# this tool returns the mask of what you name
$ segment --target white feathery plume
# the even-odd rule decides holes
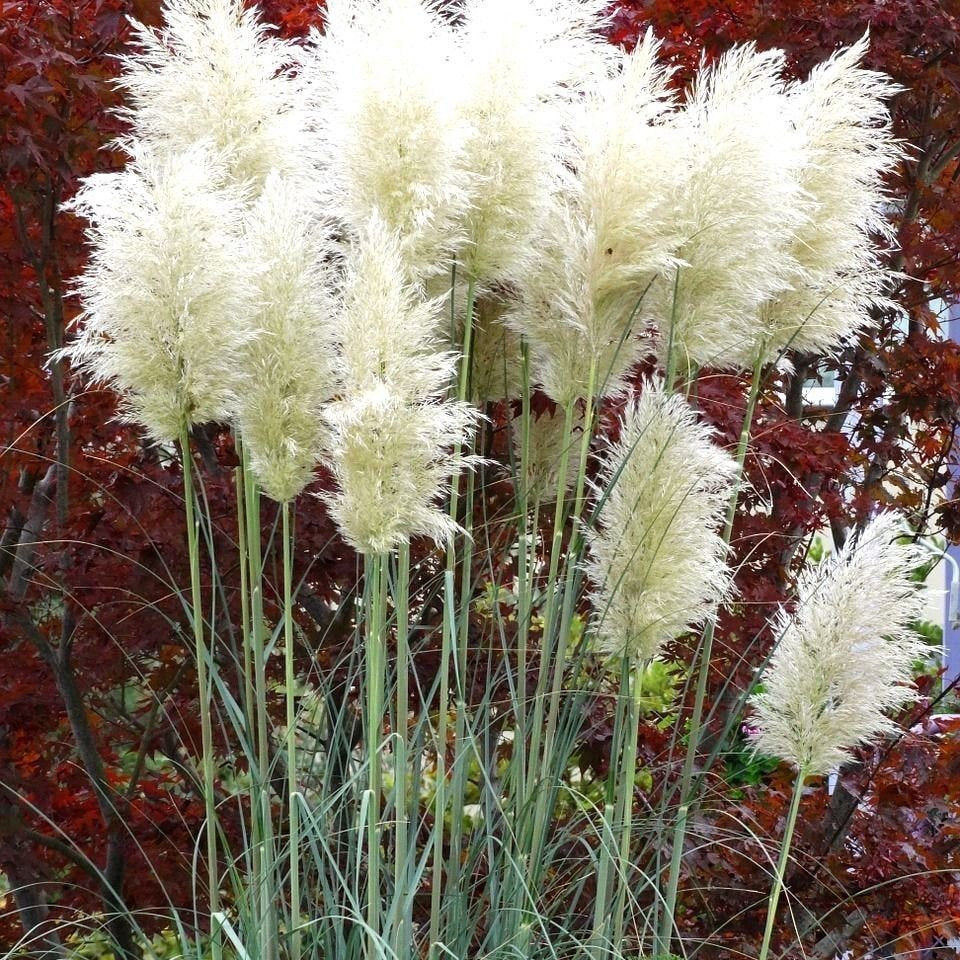
[[[120,394],[124,418],[141,424],[152,437],[166,441],[178,438],[183,426],[229,419],[235,400],[240,351],[254,334],[247,319],[251,310],[248,261],[241,232],[247,197],[235,187],[222,185],[227,173],[219,159],[201,145],[181,153],[156,156],[142,145],[136,148],[125,171],[88,177],[67,207],[90,222],[86,234],[92,248],[86,269],[76,283],[83,305],[78,338],[62,352],[96,382],[108,384]]]
[[[859,537],[819,566],[805,569],[798,584],[795,612],[782,611],[775,623],[779,640],[762,678],[763,690],[749,700],[755,711],[753,742],[758,752],[789,761],[803,777],[824,774],[849,760],[851,750],[897,728],[885,714],[913,700],[912,664],[923,656],[924,646],[910,628],[923,609],[923,595],[909,575],[921,560],[917,547],[896,545],[899,519],[890,512],[872,520]]]
[[[349,233],[359,233],[374,213],[400,235],[408,275],[421,278],[446,269],[461,240],[460,219],[468,203],[466,176],[460,160],[466,132],[456,113],[459,80],[454,65],[455,42],[452,29],[441,21],[435,4],[426,0],[329,0],[324,34],[315,36],[307,67],[310,93],[318,121],[324,168],[322,179],[330,211],[343,221]]]
[[[260,335],[246,346],[242,362],[242,382],[235,415],[256,477],[264,492],[278,503],[294,499],[311,480],[323,446],[322,408],[337,391],[333,323],[334,302],[330,274],[333,252],[328,226],[313,216],[300,184],[273,173],[267,178],[264,189],[248,215],[246,229],[249,257],[255,271],[251,279],[255,309],[250,322]]]
[[[339,489],[325,498],[344,538],[360,552],[385,552],[416,536],[428,536],[442,543],[457,527],[438,505],[448,483],[471,459],[453,455],[476,424],[477,412],[468,404],[445,399],[456,370],[455,355],[438,349],[436,301],[424,301],[406,273],[401,238],[375,216],[366,225],[347,260],[338,330],[340,342],[339,369],[343,398],[327,406],[324,415],[331,431],[330,462]]]
[[[253,9],[245,9],[241,0],[166,0],[163,10],[165,26],[158,31],[134,22],[134,38],[142,51],[122,58],[125,70],[118,84],[127,91],[129,106],[123,111],[135,138],[148,141],[155,152],[180,152],[205,139],[224,155],[231,177],[259,189],[272,169],[288,177],[313,178],[313,149],[301,86],[289,71],[297,56],[293,45],[269,37]]]
[[[599,529],[588,534],[587,571],[595,586],[592,592],[598,649],[611,656],[631,656],[637,663],[654,658],[664,644],[697,626],[729,592],[732,574],[725,561],[727,547],[718,531],[737,471],[734,460],[712,442],[713,430],[700,422],[682,396],[665,393],[662,384],[648,381],[639,397],[627,402],[619,438],[604,455],[596,484],[597,496],[605,498],[599,512]]]
[[[458,474],[465,460],[450,453],[453,443],[462,443],[475,422],[473,411],[465,404],[426,398],[418,404],[398,394],[382,382],[327,407],[325,415],[333,436],[330,444],[331,464],[339,490],[324,497],[344,539],[361,553],[384,553],[417,536],[426,536],[444,544],[458,528],[439,503],[450,480]]]
[[[458,34],[463,94],[458,106],[466,131],[462,163],[469,176],[469,207],[463,216],[467,242],[459,257],[468,278],[483,282],[518,276],[538,253],[538,245],[567,150],[570,105],[587,83],[608,72],[612,49],[599,32],[606,0],[467,0]]]
[[[806,162],[803,139],[792,122],[783,80],[784,54],[778,50],[759,52],[750,44],[732,49],[713,66],[702,69],[684,108],[667,121],[675,140],[674,161],[682,167],[682,177],[672,182],[672,203],[682,241],[674,252],[681,264],[674,270],[662,271],[643,304],[660,330],[660,356],[674,349],[682,365],[752,368],[763,331],[759,319],[761,305],[784,292],[798,280],[800,269],[790,251],[790,241],[807,215],[799,175]]]
[[[649,347],[637,336],[644,331],[638,308],[654,276],[670,267],[680,238],[673,210],[676,178],[682,166],[664,120],[673,104],[667,87],[669,74],[658,62],[659,45],[649,33],[633,53],[623,58],[619,73],[592,84],[573,121],[573,174],[566,178],[537,247],[535,264],[521,280],[521,303],[509,316],[509,324],[530,342],[534,376],[560,406],[588,392],[591,360],[597,367],[596,391],[608,397],[619,392],[631,367]]]
[[[456,371],[455,354],[440,349],[440,300],[423,299],[419,287],[407,277],[403,240],[381,219],[374,214],[362,227],[358,239],[349,247],[342,284],[342,305],[339,319],[339,378],[345,395],[357,394],[373,384],[384,383],[397,395],[415,400],[443,394]]]
[[[800,185],[806,191],[810,217],[796,229],[791,251],[803,270],[803,281],[766,306],[763,317],[769,328],[769,352],[774,355],[788,346],[801,352],[822,353],[834,350],[871,324],[871,307],[889,305],[882,295],[891,282],[888,272],[882,269],[875,241],[891,239],[891,227],[887,219],[890,202],[883,180],[903,157],[902,147],[892,138],[890,114],[885,102],[900,89],[885,75],[861,68],[868,46],[867,36],[813,69],[808,80],[791,87],[787,106],[805,143],[806,163],[800,175]]]

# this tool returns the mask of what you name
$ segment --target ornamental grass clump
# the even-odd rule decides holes
[[[251,960],[416,958],[667,956],[674,941],[686,825],[704,799],[700,744],[715,623],[734,594],[730,544],[754,413],[770,362],[789,346],[828,351],[847,341],[882,298],[883,271],[870,237],[884,234],[881,177],[898,158],[883,102],[891,85],[860,67],[862,44],[829,60],[803,84],[786,84],[782,52],[735,47],[681,93],[652,33],[628,55],[601,45],[602,0],[329,0],[326,30],[299,48],[274,41],[256,15],[232,0],[169,0],[161,30],[135,29],[141,51],[124,58],[127,169],[87,179],[70,207],[89,221],[90,264],[78,283],[83,309],[69,355],[78,369],[119,392],[122,412],[156,440],[181,443],[191,588],[182,605],[192,623],[202,740],[201,776],[188,785],[204,795],[208,922],[172,917],[192,955],[230,943]],[[799,577],[796,603],[773,623],[781,635],[754,705],[757,749],[795,765],[799,785],[768,907],[767,953],[803,780],[843,762],[857,745],[895,728],[885,713],[908,702],[917,596],[905,575],[916,554],[893,545],[893,519],[881,517],[819,572]],[[235,533],[195,479],[190,428],[210,422],[229,425],[237,457]],[[696,402],[699,366],[752,371],[735,453],[724,449]],[[687,750],[683,762],[656,767],[639,741],[650,681],[657,674],[689,676],[691,692],[665,694],[656,733]],[[317,556],[297,557],[296,525],[328,522],[331,542]],[[745,695],[729,697],[733,730]],[[316,574],[328,562],[340,580]]]

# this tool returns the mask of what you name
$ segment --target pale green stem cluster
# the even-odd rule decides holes
[[[549,545],[539,543],[540,492],[531,490],[532,393],[528,354],[524,343],[519,455],[515,478],[517,521],[514,667],[508,655],[507,671],[511,686],[509,762],[502,772],[483,768],[493,752],[484,732],[491,723],[490,705],[470,703],[468,668],[471,614],[477,591],[473,522],[477,479],[472,471],[450,491],[449,516],[465,528],[447,552],[440,589],[442,616],[439,676],[434,691],[438,704],[431,751],[410,734],[411,557],[409,543],[393,554],[371,554],[364,558],[363,599],[356,612],[362,682],[364,788],[334,802],[350,809],[352,879],[338,872],[353,919],[366,960],[415,958],[414,896],[425,874],[431,878],[428,956],[466,958],[476,929],[472,868],[478,857],[477,835],[466,828],[465,809],[474,759],[480,767],[489,930],[487,944],[519,956],[531,954],[541,921],[539,897],[551,859],[554,825],[576,738],[581,663],[590,645],[573,644],[582,576],[588,460],[602,377],[596,361],[590,364],[588,393],[564,406],[563,450],[578,442],[575,479],[567,477],[567,456],[560,457]],[[242,634],[242,721],[250,762],[250,835],[246,899],[253,960],[297,960],[310,954],[311,916],[301,916],[305,901],[301,861],[309,847],[329,867],[337,860],[299,786],[307,755],[299,755],[292,503],[280,504],[283,621],[272,640],[264,616],[265,569],[261,539],[260,493],[239,439],[241,463],[237,478]],[[635,790],[644,667],[627,656],[622,659],[604,808],[592,807],[588,819],[596,833],[596,890],[592,924],[582,947],[591,960],[614,954],[638,932],[632,923],[637,893]],[[212,694],[201,598],[198,522],[184,431],[185,493],[203,743],[203,776],[207,815],[207,853],[212,911],[223,917],[228,938],[237,936],[220,910],[211,710]],[[701,734],[716,617],[704,627],[695,694],[665,890],[649,879],[657,904],[652,914],[656,957],[670,953],[685,834],[695,792],[694,764]],[[286,835],[277,834],[271,797],[274,756],[268,709],[267,657],[280,635],[284,646],[285,731],[281,756],[286,768]],[[736,456],[738,475],[722,535],[729,545],[752,422],[762,383],[761,351],[754,369]],[[803,785],[800,777],[770,898],[762,960],[766,960]],[[457,400],[470,401],[475,287],[468,284]],[[425,848],[420,840],[421,784],[432,760],[435,771],[432,835]],[[668,353],[667,382],[678,387],[675,351]],[[392,640],[397,654],[392,675],[386,658]],[[578,406],[583,406],[583,431],[574,435]],[[392,767],[393,782],[385,787],[384,766]],[[285,920],[279,911],[278,897],[289,905]],[[332,949],[346,949],[346,932]],[[474,453],[457,447],[456,458]],[[533,662],[537,679],[527,681]]]

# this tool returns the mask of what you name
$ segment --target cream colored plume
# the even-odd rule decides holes
[[[671,154],[682,175],[669,184],[676,228],[682,239],[674,251],[679,266],[661,272],[643,304],[660,331],[659,351],[664,364],[669,351],[675,351],[679,370],[688,365],[714,367],[752,367],[763,332],[759,316],[762,305],[790,289],[800,279],[801,269],[791,251],[791,240],[808,216],[800,176],[808,162],[804,139],[793,125],[783,79],[784,53],[777,50],[758,52],[751,44],[732,49],[713,66],[702,69],[683,109],[670,117],[668,125],[673,144]]]
[[[573,418],[569,434],[565,432],[565,413],[558,408],[551,412],[545,412],[537,417],[531,417],[529,425],[528,456],[524,475],[528,485],[525,497],[532,503],[535,499],[542,503],[556,501],[562,470],[564,491],[569,492],[576,488],[583,433],[583,415],[581,411]],[[514,454],[518,471],[521,467],[523,441],[521,420],[516,418],[512,426]]]
[[[444,544],[457,528],[440,504],[441,497],[464,463],[450,454],[452,444],[463,442],[476,420],[468,405],[428,397],[414,403],[380,382],[329,406],[325,414],[333,436],[330,445],[331,463],[338,489],[325,498],[345,540],[361,553],[383,553],[394,549],[414,537],[425,536]]]
[[[341,290],[342,304],[338,320],[339,360],[339,378],[345,395],[358,394],[371,385],[384,383],[397,395],[413,399],[443,394],[456,370],[456,356],[444,348],[441,325],[447,319],[440,313],[442,301],[423,298],[420,287],[407,277],[403,239],[379,217],[373,216],[361,228],[358,240],[348,247]]]
[[[925,651],[911,627],[923,609],[923,597],[909,574],[921,562],[918,548],[896,544],[899,520],[892,514],[884,514],[871,521],[858,538],[819,566],[807,568],[799,580],[794,612],[782,611],[776,623],[777,646],[761,679],[764,688],[750,699],[755,713],[753,741],[759,753],[788,760],[803,776],[825,774],[848,760],[853,748],[898,729],[886,714],[913,700],[912,665]]]
[[[532,267],[520,281],[521,303],[509,315],[510,326],[529,340],[534,376],[553,399],[561,405],[588,393],[591,362],[596,365],[595,393],[608,396],[619,393],[633,364],[651,348],[643,338],[642,307],[653,277],[670,270],[680,235],[674,208],[677,201],[677,178],[681,163],[665,120],[673,104],[667,90],[668,73],[658,62],[659,46],[649,33],[632,54],[624,57],[618,74],[592,83],[573,120],[573,171],[566,177],[551,209]]]
[[[462,163],[468,176],[470,205],[463,216],[466,240],[459,259],[467,276],[483,283],[522,275],[537,256],[564,159],[569,159],[570,106],[587,85],[607,73],[613,52],[599,31],[605,0],[468,0],[463,9],[463,23],[458,33],[462,98],[457,107],[465,129]]]
[[[127,93],[128,106],[123,112],[136,139],[149,142],[155,152],[177,153],[204,139],[224,156],[229,175],[260,190],[270,170],[307,180],[313,179],[313,148],[303,94],[290,69],[297,57],[294,47],[266,35],[266,26],[239,0],[167,0],[162,10],[166,25],[157,31],[135,23],[133,36],[141,51],[123,58],[124,70],[119,84]]]
[[[123,172],[90,176],[67,207],[90,222],[85,235],[91,247],[89,262],[76,284],[82,303],[78,338],[63,351],[78,369],[119,392],[124,418],[141,424],[156,440],[171,440],[179,437],[182,426],[229,419],[235,403],[241,353],[254,334],[249,319],[252,308],[249,264],[242,232],[245,198],[237,189],[221,185],[227,174],[222,162],[200,145],[181,153],[156,155],[140,145]]]
[[[452,30],[443,23],[434,5],[423,0],[332,0],[328,3],[325,33],[315,37],[307,69],[311,99],[316,112],[324,167],[322,180],[331,212],[342,220],[350,234],[357,235],[375,214],[400,236],[406,272],[419,279],[446,270],[462,239],[460,220],[468,204],[466,173],[460,163],[466,131],[457,115],[459,79],[454,61],[455,43]]]
[[[589,533],[587,571],[594,585],[592,594],[598,649],[610,656],[628,656],[638,663],[654,658],[664,644],[701,624],[730,590],[732,573],[725,562],[727,548],[718,531],[736,474],[735,461],[714,444],[711,429],[700,423],[682,396],[665,393],[661,384],[647,382],[640,396],[627,402],[619,438],[603,457],[596,487],[599,506],[599,529]]]
[[[830,353],[872,324],[871,307],[888,305],[884,295],[893,285],[880,260],[877,241],[890,240],[891,230],[888,218],[892,203],[884,185],[884,178],[903,159],[902,147],[892,138],[890,114],[885,102],[900,89],[885,75],[863,69],[861,64],[868,48],[867,37],[813,69],[807,81],[792,86],[787,106],[805,145],[806,162],[799,180],[806,193],[810,218],[795,231],[791,252],[803,270],[802,282],[765,306],[763,318],[769,330],[768,352],[772,355],[789,347],[805,353]]]
[[[246,230],[255,310],[250,323],[259,336],[247,345],[242,358],[242,382],[235,414],[254,474],[266,495],[280,502],[294,499],[312,478],[323,446],[322,409],[337,390],[333,320],[334,302],[331,280],[333,248],[329,238],[329,226],[312,215],[300,184],[272,173],[247,219]]]
[[[361,553],[390,551],[414,536],[428,536],[442,543],[456,528],[440,505],[449,483],[470,460],[454,455],[476,423],[477,413],[470,405],[446,399],[456,369],[455,356],[440,347],[436,301],[423,301],[419,286],[410,282],[406,272],[402,238],[375,217],[369,221],[348,253],[338,328],[339,343],[338,378],[342,386],[342,398],[327,406],[324,415],[331,432],[330,463],[338,488],[325,498],[344,538]]]

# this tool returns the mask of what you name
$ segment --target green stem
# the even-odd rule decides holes
[[[296,747],[296,710],[295,669],[292,590],[292,542],[289,501],[284,501],[282,507],[283,593],[284,614],[285,678],[288,815],[290,922],[291,927],[290,956],[295,960],[301,956],[299,855],[300,851],[297,766]]]
[[[367,856],[367,896],[368,960],[374,960],[378,955],[381,899],[381,866],[380,849],[382,774],[380,750],[384,707],[384,677],[386,628],[387,558],[381,553],[365,557],[367,584],[368,610],[365,648],[367,718],[366,741],[368,768],[368,786],[371,808],[368,815]]]
[[[199,519],[196,513],[195,495],[192,472],[193,464],[190,452],[188,427],[185,422],[181,425],[180,439],[191,588],[191,615],[195,647],[201,727],[201,742],[210,915],[219,913],[219,882],[215,793],[215,778],[212,735],[212,693],[207,670],[208,649],[204,634],[199,549]],[[212,943],[216,952],[220,937],[214,934],[211,923]]]
[[[594,909],[593,928],[588,946],[588,955],[591,960],[600,960],[610,952],[603,946],[610,941],[608,931],[610,920],[610,883],[614,860],[612,851],[615,843],[613,830],[614,816],[614,805],[608,802],[604,807],[602,821],[602,833],[601,846],[597,868],[597,885]]]
[[[256,763],[252,765],[255,797],[253,843],[260,851],[256,894],[259,900],[259,925],[256,932],[260,947],[260,960],[272,960],[276,956],[278,933],[273,900],[273,883],[275,872],[275,859],[270,780],[270,743],[268,729],[267,692],[265,653],[267,641],[263,610],[263,569],[260,512],[260,495],[244,448],[242,465],[244,474],[247,541],[249,568],[251,633],[256,725]]]
[[[769,898],[765,930],[758,960],[767,960],[774,928],[777,909],[784,885],[784,879],[801,800],[803,787],[807,775],[802,769],[797,775],[781,848],[773,884]]]
[[[239,465],[235,471],[235,480],[237,504],[238,544],[240,587],[244,698],[246,733],[251,750],[255,739],[255,707],[250,636],[250,618],[248,553],[244,490],[245,486],[243,469]],[[238,435],[236,442],[241,461],[243,457],[241,442]]]
[[[407,723],[409,707],[408,676],[408,659],[410,548],[407,542],[399,547],[394,602],[396,614],[396,686],[394,732],[394,806],[396,821],[392,928],[393,934],[392,950],[397,960],[406,960],[410,955],[412,932],[412,867],[416,851],[409,843],[409,827],[416,795],[412,800],[407,798]]]
[[[670,327],[668,341],[667,363],[664,380],[664,387],[667,392],[672,392],[676,375],[677,365],[677,347],[675,333],[680,271],[681,267],[677,266],[675,274]]]
[[[456,848],[460,840],[458,827],[452,824],[450,851],[445,870],[443,862],[443,820],[446,809],[446,764],[445,755],[448,720],[449,674],[451,659],[455,665],[457,690],[462,693],[466,686],[463,650],[467,635],[471,582],[471,563],[469,558],[469,528],[464,542],[464,557],[461,566],[461,604],[466,603],[458,622],[455,614],[456,594],[454,588],[457,563],[456,537],[448,547],[445,577],[444,613],[442,626],[440,712],[438,735],[437,776],[435,807],[434,859],[431,900],[430,947],[433,956],[441,940],[441,888],[445,888],[446,893],[459,908],[459,854]],[[457,392],[457,400],[464,403],[470,395],[475,284],[471,278],[467,286],[463,341]],[[457,761],[461,751],[465,720],[462,696],[458,696],[454,731],[460,736],[455,742],[454,770],[458,770]],[[459,511],[459,476],[455,475],[451,483],[449,517],[456,522]],[[458,789],[462,791],[464,782],[459,778],[452,784],[454,813],[462,806],[462,798],[457,796]],[[454,461],[458,460],[463,452],[457,443],[453,451]],[[465,516],[465,525],[470,528],[471,516]]]
[[[640,692],[640,674],[633,670],[629,657],[624,657],[622,668],[623,680],[622,689],[626,698],[625,723],[621,761],[623,778],[619,791],[619,820],[621,828],[618,863],[619,875],[619,886],[614,914],[614,926],[613,943],[623,942],[627,894],[631,886],[631,859],[630,855],[633,821],[633,805],[639,725],[638,697]]]

